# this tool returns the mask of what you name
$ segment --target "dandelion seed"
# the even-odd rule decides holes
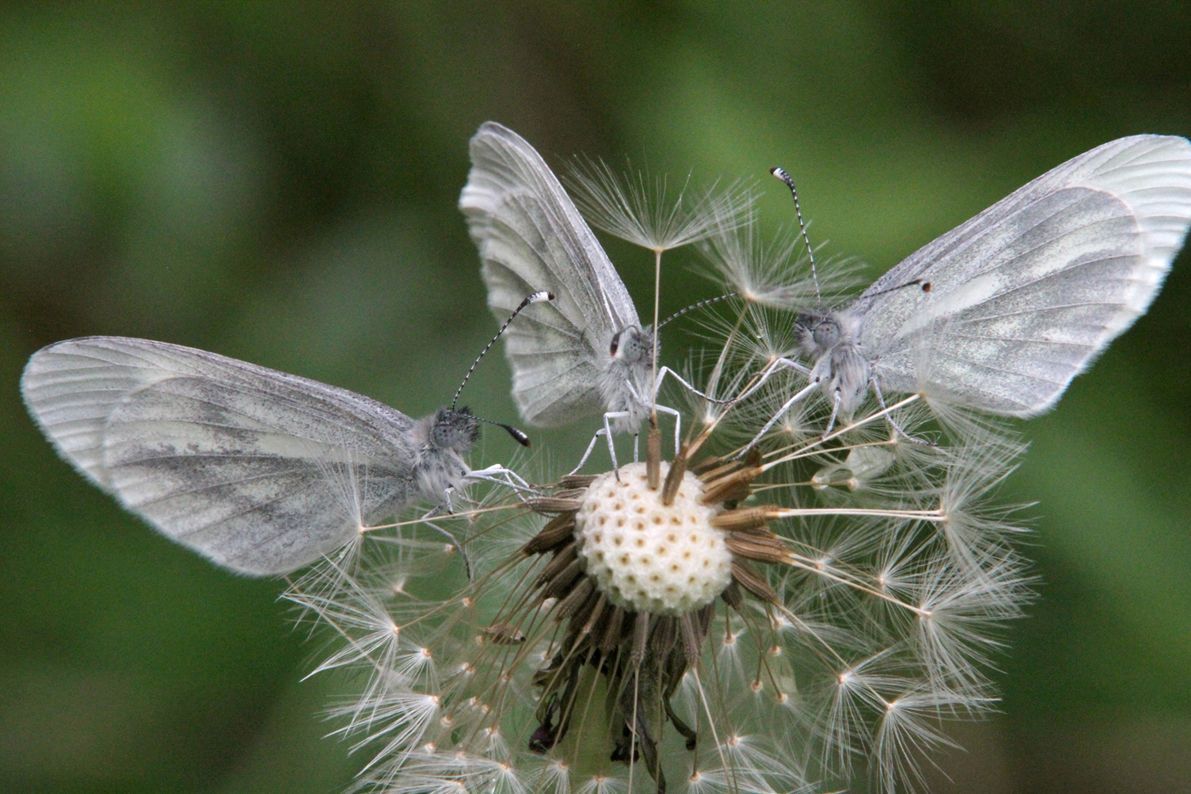
[[[577,205],[592,225],[644,249],[658,253],[686,246],[727,230],[749,225],[752,218],[753,194],[748,184],[737,182],[723,187],[716,184],[701,190],[692,188],[689,177],[675,190],[663,176],[650,183],[643,173],[625,177],[602,162],[580,158],[568,183]]]
[[[742,299],[753,304],[790,311],[800,311],[822,302],[831,303],[840,301],[860,286],[860,264],[857,260],[833,259],[822,263],[816,271],[812,271],[810,257],[798,233],[786,230],[771,240],[762,240],[756,224],[735,223],[721,225],[700,241],[699,249],[712,272],[731,286]]]

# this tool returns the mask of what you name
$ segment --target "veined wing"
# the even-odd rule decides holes
[[[488,289],[488,302],[494,314],[502,321],[529,293],[544,289],[555,293],[555,301],[539,304],[521,315],[506,333],[506,351],[514,376],[513,394],[523,418],[536,425],[553,426],[572,422],[576,416],[604,411],[597,381],[609,356],[608,348],[613,334],[628,325],[639,325],[638,316],[626,289],[603,250],[564,189],[536,151],[516,133],[490,121],[482,125],[470,143],[472,167],[460,201],[482,261],[482,274]]]
[[[873,284],[850,310],[862,315],[861,344],[872,358],[882,387],[896,391],[924,390],[947,394],[964,404],[1004,415],[1031,416],[1051,408],[1073,378],[1149,307],[1182,243],[1191,219],[1191,145],[1183,138],[1144,134],[1112,141],[1058,166],[908,257]]]
[[[350,541],[361,524],[377,520],[418,496],[410,476],[417,452],[411,437],[412,420],[383,404],[345,390],[199,350],[148,340],[114,337],[94,337],[63,341],[33,355],[22,376],[22,390],[30,412],[60,454],[82,473],[166,535],[236,571],[260,575],[291,571]]]

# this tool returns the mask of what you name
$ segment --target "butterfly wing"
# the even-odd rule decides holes
[[[872,358],[879,383],[887,390],[943,394],[962,404],[1003,415],[1032,416],[1051,408],[1074,377],[1149,307],[1182,243],[1191,219],[1191,144],[1179,137],[1144,135],[1113,140],[1057,167],[906,258],[865,291],[850,310],[862,316],[860,343]]]
[[[360,524],[380,519],[417,497],[410,474],[417,454],[411,435],[412,420],[387,406],[345,390],[199,350],[148,340],[113,337],[90,337],[59,342],[33,354],[22,377],[22,392],[31,414],[60,454],[84,475],[167,536],[236,571],[256,575],[282,573],[301,567],[353,539]]]
[[[612,335],[626,326],[640,324],[629,294],[603,250],[564,189],[536,151],[520,136],[497,123],[487,122],[469,142],[472,167],[460,201],[482,261],[482,274],[488,290],[488,304],[501,321],[530,293],[548,289],[556,300],[531,307],[505,332],[506,353],[513,372],[513,395],[524,420],[539,426],[559,426],[573,421],[575,417],[605,411],[597,381],[608,359]]]

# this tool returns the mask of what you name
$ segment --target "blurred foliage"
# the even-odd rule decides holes
[[[126,334],[186,343],[350,387],[422,416],[444,400],[494,326],[484,307],[475,254],[454,204],[467,172],[467,139],[483,119],[498,119],[522,133],[557,165],[576,152],[678,176],[758,178],[761,220],[770,232],[792,222],[786,192],[758,176],[778,161],[796,175],[814,239],[881,272],[907,253],[1058,162],[1114,137],[1137,132],[1191,133],[1191,7],[1179,2],[1078,4],[837,2],[824,4],[538,3],[4,5],[0,12],[0,419],[5,434],[0,476],[4,547],[0,560],[0,789],[7,791],[329,791],[346,786],[357,763],[316,718],[335,682],[298,683],[319,643],[290,628],[276,582],[235,579],[154,534],[59,462],[25,415],[16,387],[22,362],[40,345],[78,334]],[[1171,791],[1191,780],[1191,597],[1188,475],[1191,263],[1184,254],[1152,310],[1073,387],[1057,412],[1022,426],[1034,446],[1006,497],[1040,502],[1029,551],[1045,584],[1003,659],[1004,715],[957,732],[968,751],[945,758],[931,789],[963,792]],[[481,367],[467,397],[485,416],[514,417],[502,360]],[[652,293],[648,256],[612,248],[641,307]],[[663,311],[713,288],[677,268],[665,279]],[[507,458],[508,440],[490,433],[478,460]]]

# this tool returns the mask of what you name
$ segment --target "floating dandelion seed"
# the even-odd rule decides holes
[[[660,253],[723,235],[728,230],[751,227],[753,202],[751,186],[738,182],[722,187],[718,185],[696,190],[691,186],[689,176],[678,189],[672,188],[663,177],[652,182],[642,173],[626,177],[602,162],[580,159],[569,183],[579,209],[592,225],[626,241],[652,252]]]

